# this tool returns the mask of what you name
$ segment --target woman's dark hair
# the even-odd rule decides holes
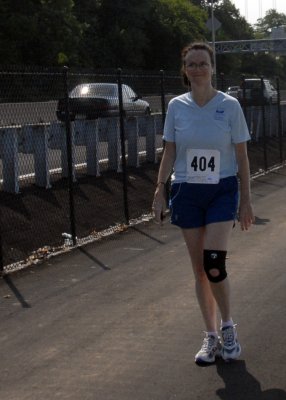
[[[186,87],[190,88],[190,83],[187,76],[185,72],[185,58],[189,51],[194,50],[203,50],[207,51],[210,57],[211,65],[214,66],[214,53],[212,48],[208,43],[202,42],[195,42],[188,45],[183,48],[181,53],[182,63],[181,72],[183,79],[183,83]]]

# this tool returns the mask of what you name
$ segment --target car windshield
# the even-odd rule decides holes
[[[246,88],[252,89],[261,88],[261,81],[259,80],[255,80],[251,81],[246,81],[245,84]]]
[[[117,86],[108,84],[109,85],[100,84],[94,85],[90,85],[86,84],[88,85],[80,85],[74,88],[71,93],[69,97],[113,97],[117,95]]]

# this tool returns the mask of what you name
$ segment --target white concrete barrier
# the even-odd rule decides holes
[[[65,123],[55,121],[50,123],[28,124],[22,126],[0,127],[0,156],[2,160],[2,190],[13,193],[19,193],[19,181],[25,178],[19,175],[19,154],[31,155],[34,161],[27,173],[27,179],[33,177],[36,185],[46,188],[51,188],[51,174],[57,172],[63,177],[68,177],[68,161],[66,131]],[[71,123],[72,172],[74,182],[76,178],[75,151],[77,146],[85,146],[85,161],[88,175],[99,176],[101,172],[102,163],[100,159],[99,151],[103,141],[107,144],[107,169],[122,172],[121,154],[120,118],[115,118],[105,118],[93,120],[77,120]],[[140,116],[124,118],[124,126],[127,161],[127,166],[140,167],[140,154],[144,154],[145,159],[149,162],[157,163],[156,134],[162,134],[162,114],[154,114],[149,116]],[[52,170],[50,166],[52,162],[51,158],[53,154],[51,150],[59,150],[59,164]],[[146,143],[144,147],[144,138]]]

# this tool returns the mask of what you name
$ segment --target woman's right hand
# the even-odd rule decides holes
[[[155,222],[161,225],[162,225],[166,210],[166,192],[165,185],[161,184],[159,184],[156,189],[152,206],[152,211],[154,216]]]

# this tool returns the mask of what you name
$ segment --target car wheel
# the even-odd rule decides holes
[[[150,107],[147,107],[145,110],[144,114],[147,115],[151,115],[151,111]]]
[[[60,111],[56,111],[57,118],[60,122],[64,122],[65,121],[65,117]]]

